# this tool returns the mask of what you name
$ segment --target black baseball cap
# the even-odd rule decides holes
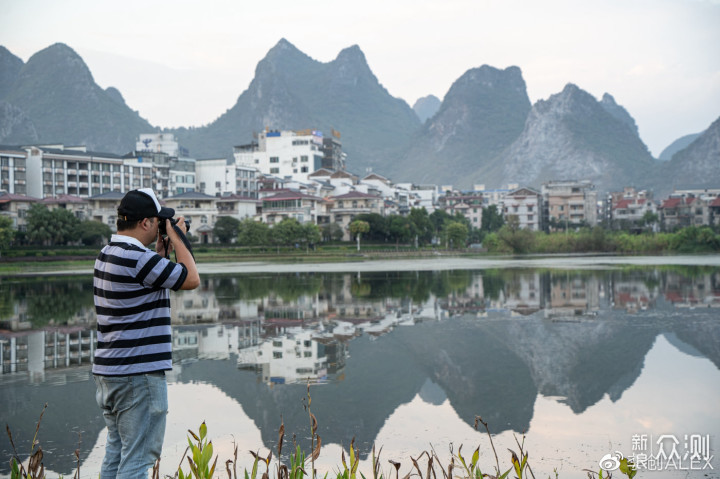
[[[168,219],[173,217],[175,212],[174,209],[161,206],[154,192],[151,188],[143,188],[129,191],[122,199],[118,208],[118,216],[125,221],[129,221],[140,220],[145,218],[156,217],[163,219]]]

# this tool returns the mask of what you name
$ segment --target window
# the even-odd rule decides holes
[[[301,166],[301,171],[302,173],[306,173],[308,172],[308,168],[307,166],[303,166],[302,168]]]
[[[302,155],[301,158],[301,162],[308,162],[308,156],[306,155]]]
[[[275,167],[277,168],[270,168],[270,174],[279,174],[279,168]]]
[[[270,163],[279,163],[279,157],[270,157],[269,160]]]
[[[276,359],[282,359],[283,357],[283,353],[280,351],[274,351],[273,354],[273,358]]]

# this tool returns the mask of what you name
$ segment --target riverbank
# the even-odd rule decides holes
[[[504,268],[591,269],[603,269],[630,266],[649,266],[672,265],[720,267],[720,254],[679,255],[675,256],[638,256],[597,254],[545,255],[494,255],[448,251],[429,255],[417,255],[410,252],[400,252],[392,256],[372,253],[347,255],[274,255],[249,257],[203,258],[202,254],[197,255],[199,274],[326,272],[407,271],[429,271],[441,269],[466,270]],[[0,264],[0,277],[29,276],[92,275],[93,260],[89,259],[75,261],[66,259],[57,261],[6,263]]]

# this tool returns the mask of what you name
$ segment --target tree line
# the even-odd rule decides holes
[[[395,246],[410,245],[419,248],[430,246],[452,249],[464,249],[470,244],[481,244],[488,252],[516,254],[542,253],[605,252],[625,253],[700,252],[720,252],[720,234],[711,227],[687,227],[671,233],[638,232],[637,227],[626,230],[609,230],[601,226],[567,229],[552,233],[538,232],[520,228],[517,218],[511,215],[505,218],[494,204],[483,209],[482,224],[478,228],[460,213],[452,215],[442,210],[436,210],[429,214],[425,208],[412,208],[407,216],[397,215],[361,214],[354,217],[348,228],[352,240],[360,247],[361,241]],[[9,217],[0,215],[0,250],[8,249],[12,245],[62,246],[69,245],[99,246],[109,240],[113,230],[106,224],[92,220],[80,220],[71,211],[61,208],[50,210],[43,204],[35,204],[27,211],[26,231],[15,231]],[[271,225],[249,219],[244,220],[223,216],[216,221],[213,231],[215,243],[257,247],[290,247],[310,249],[321,243],[340,242],[346,233],[336,222],[318,226],[312,223],[301,223],[291,217]]]

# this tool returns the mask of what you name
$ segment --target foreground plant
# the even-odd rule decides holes
[[[13,456],[11,459],[11,479],[45,479],[45,474],[44,465],[42,461],[43,457],[42,449],[39,445],[37,438],[42,418],[47,408],[47,402],[41,412],[36,427],[31,445],[30,458],[28,463],[27,471],[22,463],[17,452],[9,425],[6,424],[6,429],[13,451]],[[75,477],[79,477],[79,470]],[[79,453],[76,450],[76,455]]]
[[[424,451],[415,458],[411,456],[411,470],[402,478],[398,476],[402,463],[388,460],[392,468],[386,473],[381,472],[381,448],[376,455],[375,444],[372,448],[372,479],[406,479],[416,475],[423,479],[507,479],[513,472],[516,479],[535,478],[529,462],[529,455],[524,446],[525,436],[520,442],[516,436],[517,451],[509,449],[509,465],[502,466],[487,424],[479,415],[475,419],[475,430],[481,423],[487,433],[495,461],[492,473],[480,468],[480,445],[468,459],[462,453],[462,445],[454,452],[450,445],[450,461],[446,468],[435,450]],[[322,441],[317,433],[318,421],[310,408],[312,400],[308,383],[307,404],[303,397],[303,405],[308,414],[311,434],[311,452],[308,456],[297,443],[294,434],[292,441],[294,447],[287,464],[283,461],[282,451],[285,440],[285,428],[282,418],[278,434],[276,465],[273,469],[273,479],[314,479],[318,477],[315,462],[320,454]],[[214,456],[212,441],[208,441],[207,426],[204,421],[196,433],[189,429],[188,444],[175,474],[171,479],[211,479],[215,476],[218,456]],[[7,430],[14,453],[11,459],[11,479],[46,479],[42,452],[37,439],[42,418],[46,408],[46,404],[37,423],[32,443],[27,469],[23,466],[17,451],[8,425]],[[334,471],[334,479],[368,479],[359,469],[360,455],[353,438],[350,444],[347,459],[344,448],[341,455],[341,466]],[[271,464],[273,460],[272,448],[266,456],[261,456],[259,451],[249,451],[254,459],[251,471],[245,470],[241,479],[262,479],[270,479]],[[237,468],[238,448],[235,444],[233,458],[224,462],[228,479],[238,479]],[[637,472],[635,465],[624,457],[618,467],[619,473],[633,479]],[[586,469],[589,479],[612,479],[612,472],[601,468],[598,473]],[[73,479],[80,479],[79,449],[74,452],[77,459],[77,469]],[[152,479],[160,479],[158,459],[152,471]],[[186,459],[190,469],[186,473],[182,467]],[[330,473],[326,473],[322,479],[328,479]],[[265,471],[261,472],[261,462]]]

